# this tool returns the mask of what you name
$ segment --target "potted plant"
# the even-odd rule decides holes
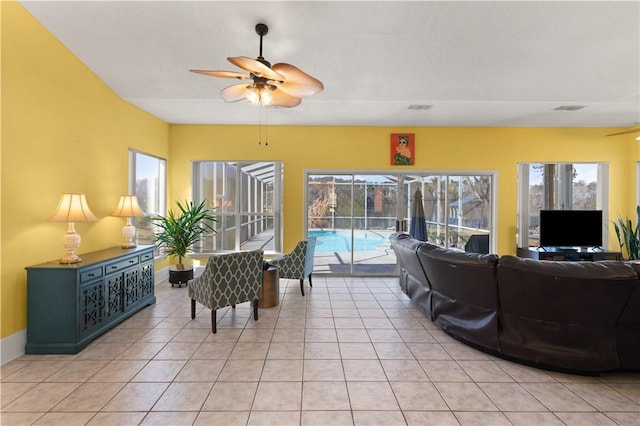
[[[159,229],[155,233],[156,247],[163,250],[164,256],[177,256],[178,263],[169,268],[169,281],[172,285],[176,284],[180,286],[193,277],[193,267],[182,263],[186,254],[192,250],[192,246],[205,236],[215,232],[211,223],[217,221],[212,214],[213,209],[207,208],[204,201],[197,205],[192,201],[186,201],[182,203],[178,200],[177,205],[180,213],[169,210],[167,216],[158,216],[150,218]]]
[[[640,206],[637,206],[636,211],[636,224],[634,228],[631,219],[624,219],[618,215],[617,221],[614,222],[614,226],[616,234],[620,247],[621,252],[626,249],[629,260],[640,260]]]

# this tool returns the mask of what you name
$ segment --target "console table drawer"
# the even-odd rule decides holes
[[[145,253],[140,255],[140,262],[142,263],[148,261],[150,261],[154,259],[154,253],[152,252],[148,252],[150,253]]]
[[[105,273],[110,274],[121,271],[128,268],[139,264],[139,260],[138,256],[134,256],[136,257],[131,257],[121,261],[115,263],[109,264],[105,266]]]
[[[86,283],[103,276],[103,268],[101,267],[97,267],[99,268],[94,268],[80,273],[80,282],[81,284]]]

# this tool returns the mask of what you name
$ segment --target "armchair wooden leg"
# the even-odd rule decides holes
[[[234,309],[236,308],[236,305],[234,304],[231,305],[233,310]]]
[[[259,300],[257,299],[253,301],[252,302],[253,306],[254,320],[257,321],[258,319],[258,308]]]
[[[300,279],[300,289],[303,297],[304,295],[305,297],[304,288],[304,278]]]
[[[216,320],[216,310],[211,310],[211,319],[212,331],[215,335],[217,331]]]
[[[196,307],[196,301],[193,299],[191,299],[191,319],[195,319]]]
[[[310,272],[309,279],[310,287],[312,287],[312,275]]]

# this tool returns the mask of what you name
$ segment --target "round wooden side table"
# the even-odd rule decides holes
[[[258,308],[269,308],[277,306],[279,303],[279,271],[278,267],[269,265],[268,269],[263,270],[262,289],[260,298],[258,304]]]

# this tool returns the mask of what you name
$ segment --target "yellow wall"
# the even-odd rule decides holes
[[[274,126],[269,129],[269,146],[257,145],[257,128],[250,126],[172,125],[170,131],[171,146],[169,168],[172,176],[170,192],[180,198],[190,197],[190,166],[192,160],[284,160],[284,250],[290,250],[303,234],[304,222],[304,171],[308,169],[436,170],[485,170],[498,172],[497,220],[498,254],[515,254],[516,245],[517,162],[605,162],[610,164],[609,211],[612,219],[620,212],[632,211],[635,202],[633,173],[629,160],[628,138],[604,137],[613,129],[521,128],[435,128]],[[415,133],[415,166],[389,166],[389,134],[398,132]],[[610,247],[614,248],[618,245],[610,237]],[[612,229],[609,236],[615,238]]]
[[[3,1],[1,5],[2,41],[2,136],[0,186],[0,273],[1,339],[26,328],[26,266],[59,258],[65,253],[59,244],[67,225],[45,221],[55,208],[61,192],[85,192],[92,211],[101,218],[98,222],[76,224],[83,239],[79,254],[120,244],[123,219],[108,217],[121,194],[127,191],[128,149],[133,148],[168,159],[168,204],[191,197],[190,166],[192,160],[283,160],[285,169],[284,191],[285,247],[288,251],[303,234],[303,212],[304,169],[485,170],[498,171],[498,250],[501,255],[515,252],[517,162],[608,162],[610,166],[610,216],[633,214],[635,204],[635,163],[640,160],[640,148],[633,136],[603,137],[620,129],[425,128],[270,126],[269,145],[258,145],[256,126],[215,126],[169,125],[121,100],[17,3]],[[411,132],[416,134],[416,166],[389,166],[389,133]]]
[[[83,239],[78,253],[85,253],[120,244],[123,219],[109,216],[120,196],[128,191],[128,149],[133,148],[167,158],[169,125],[123,101],[17,3],[2,1],[2,65],[1,232],[1,338],[26,328],[26,273],[23,267],[63,257],[65,251],[61,246],[61,240],[66,230],[66,224],[46,221],[57,205],[61,192],[84,192],[93,213],[101,219],[96,222],[75,224]]]

